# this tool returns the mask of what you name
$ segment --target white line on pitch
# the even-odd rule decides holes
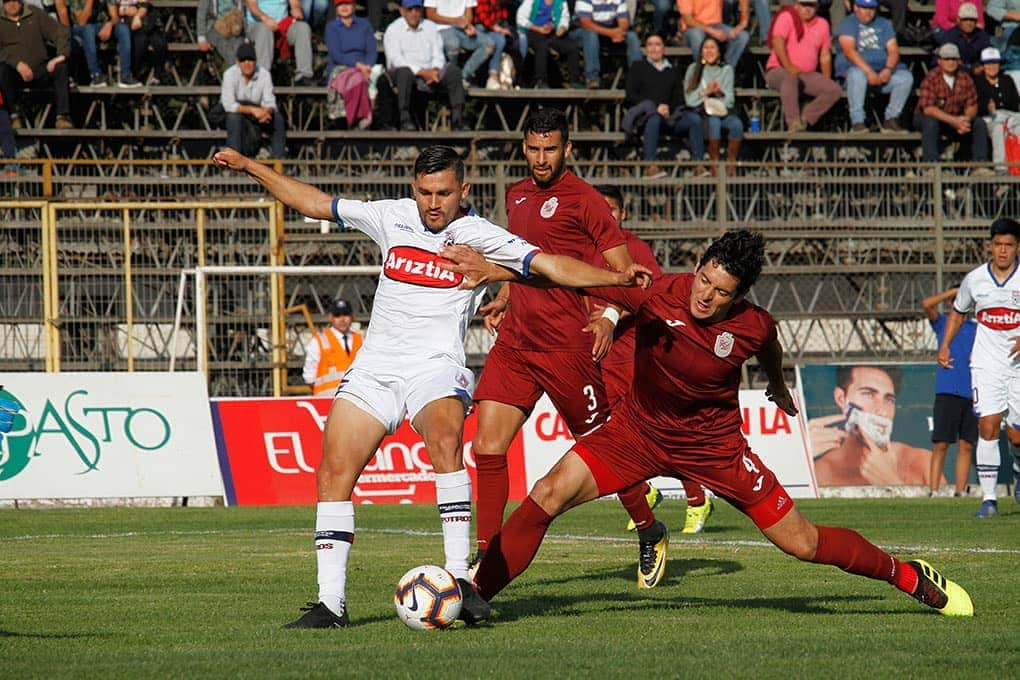
[[[187,536],[278,533],[300,535],[311,535],[312,531],[292,529],[268,529],[258,530],[236,529],[232,530],[191,530],[137,531],[91,534],[47,534],[0,536],[0,542],[31,540],[104,539],[127,538],[147,536]],[[955,547],[916,545],[879,546],[889,551],[915,553],[926,552],[1007,555],[1020,555],[1020,549],[972,547]],[[681,538],[673,535],[670,544],[704,545],[714,547],[739,547],[770,548],[775,547],[767,541],[726,539],[714,540],[706,538]],[[548,534],[546,540],[566,542],[589,542],[631,544],[636,542],[636,537],[615,537],[567,534]],[[360,528],[358,533],[438,537],[442,536],[442,532],[404,529],[374,529]]]

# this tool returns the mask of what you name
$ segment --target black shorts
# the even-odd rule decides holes
[[[969,399],[951,394],[940,393],[936,395],[934,405],[934,418],[932,436],[932,442],[945,442],[954,443],[958,440],[963,440],[975,444],[978,438],[978,419],[973,409],[973,402]]]

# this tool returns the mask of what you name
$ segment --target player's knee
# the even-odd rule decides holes
[[[462,467],[462,457],[461,440],[457,433],[447,433],[432,438],[426,443],[435,471],[443,473],[456,471]]]
[[[555,480],[551,475],[547,475],[536,482],[536,483],[529,494],[534,502],[538,504],[541,508],[551,515],[556,516],[562,511],[564,501],[560,496],[560,489]]]

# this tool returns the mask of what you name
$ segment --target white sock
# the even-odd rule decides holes
[[[984,500],[996,500],[996,483],[1000,459],[999,440],[987,440],[979,438],[976,448],[976,464],[978,476]]]
[[[471,481],[467,469],[451,473],[435,474],[437,503],[442,528],[446,563],[445,567],[454,577],[468,579],[468,560],[470,544],[471,513]]]
[[[319,600],[336,614],[341,615],[345,594],[347,564],[352,543],[354,539],[354,504],[348,500],[339,502],[318,502],[317,509],[315,539],[319,592]]]

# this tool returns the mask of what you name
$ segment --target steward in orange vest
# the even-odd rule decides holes
[[[312,342],[306,347],[306,358],[303,375],[306,382],[312,384],[313,395],[333,394],[339,386],[345,373],[352,363],[363,342],[362,334],[350,330],[352,319],[350,304],[344,300],[337,300],[330,309],[330,326],[314,336]]]

